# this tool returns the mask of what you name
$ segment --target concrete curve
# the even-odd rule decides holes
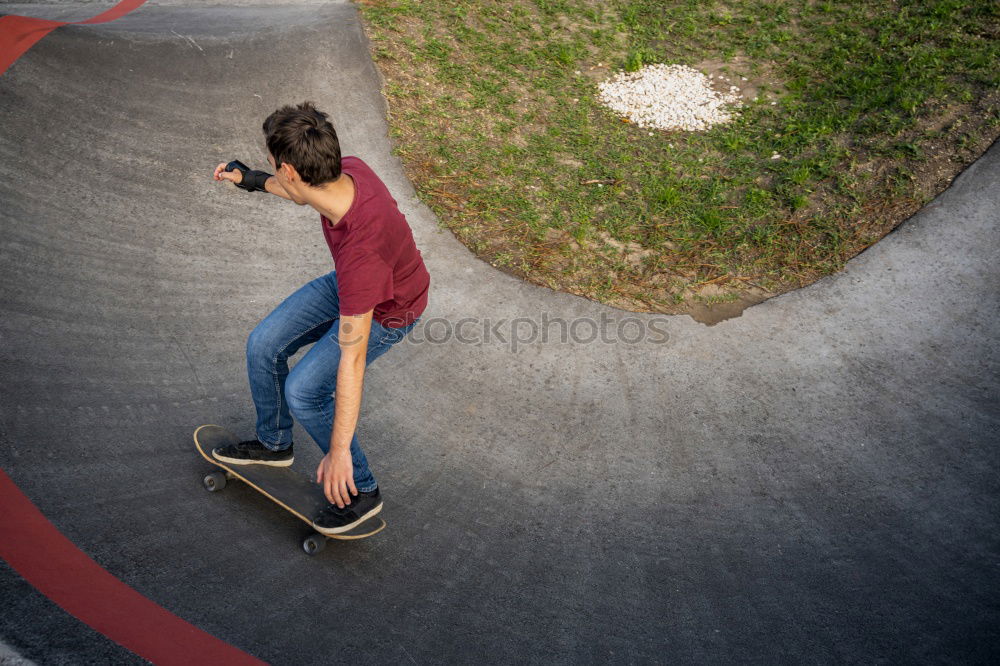
[[[110,24],[59,27],[0,76],[0,387],[0,465],[58,528],[106,569],[164,607],[212,634],[272,664],[338,659],[399,663],[439,661],[792,662],[925,661],[990,662],[1000,654],[1000,529],[1000,268],[1000,147],[995,145],[927,207],[835,275],[752,308],[710,329],[685,317],[635,315],[521,282],[475,259],[421,205],[390,148],[378,75],[353,5],[336,2],[215,6],[151,3]],[[254,418],[242,360],[247,333],[294,288],[331,267],[314,211],[212,182],[213,165],[234,157],[263,166],[260,121],[277,106],[307,98],[330,112],[346,154],[360,155],[382,176],[409,220],[434,280],[422,335],[369,367],[359,435],[384,491],[387,531],[309,559],[296,550],[302,526],[243,487],[210,497],[198,485],[203,468],[189,438],[196,425],[215,421],[250,437]],[[39,662],[136,659],[46,601],[4,565],[0,639]],[[510,319],[544,317],[616,326],[628,318],[667,332],[632,344],[535,339],[510,348]],[[65,19],[97,13],[88,6],[4,5],[4,12]],[[475,317],[464,333],[490,339],[463,343],[447,325]],[[304,469],[313,469],[320,452],[301,446]]]

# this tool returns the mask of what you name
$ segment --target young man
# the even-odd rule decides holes
[[[247,343],[247,365],[250,387],[257,414],[256,439],[216,449],[212,455],[230,464],[291,465],[293,460],[292,416],[300,423],[326,454],[315,472],[330,504],[313,522],[316,530],[331,535],[350,530],[380,512],[383,500],[354,431],[359,417],[365,367],[412,331],[426,306],[430,279],[406,221],[384,183],[359,157],[341,157],[338,137],[327,116],[306,101],[294,107],[284,105],[263,122],[268,159],[276,174],[250,170],[238,162],[216,166],[214,180],[228,180],[248,192],[265,191],[317,210],[336,270],[307,283],[284,301],[253,330]],[[315,343],[289,374],[287,358],[308,343]]]

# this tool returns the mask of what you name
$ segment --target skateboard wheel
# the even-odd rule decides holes
[[[325,548],[327,540],[323,535],[316,533],[308,536],[304,539],[302,545],[305,552],[310,555],[315,555],[322,551]]]
[[[216,492],[221,490],[226,486],[227,480],[227,476],[225,473],[218,471],[207,473],[203,479],[203,484],[206,489],[211,492]]]

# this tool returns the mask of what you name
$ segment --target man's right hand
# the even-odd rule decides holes
[[[237,169],[232,171],[224,171],[228,163],[220,163],[216,168],[213,176],[215,181],[228,180],[238,185],[238,184],[242,183],[243,176],[242,172]]]

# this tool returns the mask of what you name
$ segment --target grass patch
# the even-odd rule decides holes
[[[1000,134],[1000,5],[942,0],[831,2],[798,0],[709,2],[513,0],[505,1],[371,0],[359,4],[376,61],[385,76],[392,138],[418,194],[463,243],[484,260],[531,281],[639,311],[685,312],[690,304],[765,297],[807,284],[840,268],[939,193]],[[735,122],[703,132],[649,132],[625,122],[597,102],[596,83],[619,71],[659,62],[683,64],[730,79],[718,86],[739,85],[746,105]]]

